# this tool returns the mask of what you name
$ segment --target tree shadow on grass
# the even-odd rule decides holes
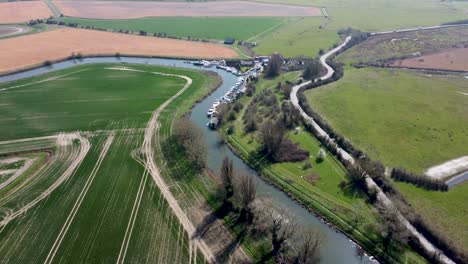
[[[216,259],[217,263],[228,263],[229,260],[231,256],[240,245],[243,241],[247,233],[247,229],[243,228],[241,232],[222,250],[216,255]]]

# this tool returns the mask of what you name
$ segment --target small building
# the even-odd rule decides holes
[[[226,37],[224,41],[224,44],[231,45],[235,43],[235,39],[234,38]]]

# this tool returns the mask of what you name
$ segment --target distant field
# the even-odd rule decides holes
[[[372,37],[340,55],[338,59],[345,63],[387,63],[390,61],[401,58],[414,58],[418,60],[420,54],[424,55],[446,50],[451,48],[468,46],[468,27],[458,27],[456,28],[449,28],[402,33],[372,36]],[[438,68],[436,64],[434,68]]]
[[[76,23],[82,26],[90,26],[98,28],[102,28],[116,30],[127,30],[137,32],[141,30],[148,32],[148,34],[159,33],[165,33],[170,36],[198,38],[203,39],[218,39],[223,40],[227,37],[231,37],[237,40],[246,40],[282,23],[287,19],[270,17],[260,18],[251,17],[245,18],[215,17],[194,17],[190,18],[176,17],[166,17],[118,20],[86,19],[63,17],[56,20],[68,23]]]
[[[82,29],[63,28],[42,33],[8,39],[0,41],[0,72],[10,71],[34,65],[40,64],[47,60],[54,60],[68,58],[72,53],[91,54],[104,54],[115,55],[116,53],[138,55],[148,55],[170,57],[193,57],[210,59],[219,58],[234,58],[238,56],[235,51],[226,46],[207,43],[149,37],[145,37]]]
[[[468,81],[462,76],[453,77],[430,76],[411,71],[374,69],[368,68],[359,70],[347,68],[343,79],[339,81],[320,88],[311,90],[306,92],[311,107],[323,117],[340,133],[351,140],[357,147],[362,149],[374,159],[381,160],[386,166],[402,166],[416,172],[422,172],[429,167],[468,154],[466,147],[468,143],[468,102],[467,97],[460,93],[468,92]]]
[[[319,0],[315,1],[299,0],[262,0],[262,2],[283,3],[314,6],[324,6],[331,19],[311,18],[305,18],[299,22],[286,25],[271,32],[261,43],[255,50],[259,53],[266,54],[277,52],[291,56],[307,55],[312,57],[316,56],[319,49],[327,49],[339,40],[335,33],[340,29],[351,27],[370,32],[422,26],[429,26],[468,18],[464,12],[465,8],[455,1],[447,2],[419,0],[412,1],[400,0],[355,0],[351,1],[335,0]]]
[[[115,2],[109,1],[53,1],[64,15],[73,17],[107,19],[122,19],[152,17],[230,17],[283,17],[288,16],[292,17],[321,16],[321,12],[319,8],[313,7],[307,7],[283,4],[272,4],[241,1],[203,2],[151,2],[145,1],[141,2],[135,1],[119,1]]]
[[[0,2],[0,24],[6,24],[26,22],[33,19],[40,19],[47,18],[52,15],[53,15],[46,4],[42,1],[21,1],[17,2]]]

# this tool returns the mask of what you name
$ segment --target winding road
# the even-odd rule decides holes
[[[373,180],[367,173],[365,177],[367,188],[377,190],[377,198],[380,203],[388,209],[396,211],[399,219],[412,235],[416,237],[427,252],[438,254],[441,261],[447,264],[456,264],[429,241],[420,233],[415,228],[398,210],[393,203]],[[292,103],[300,112],[305,121],[314,127],[319,134],[329,140],[332,138],[316,123],[314,119],[306,114],[300,105],[297,95],[298,91],[303,87],[309,85],[313,81],[307,81],[293,87],[290,96]],[[326,61],[331,56],[345,47],[352,37],[348,36],[342,44],[326,53],[320,57],[320,62],[327,71],[327,73],[314,81],[322,80],[326,80],[332,77],[335,71]],[[337,146],[337,150],[344,159],[354,164],[355,162],[354,158],[344,150]],[[388,33],[401,32],[405,32],[423,29],[423,28],[418,28],[416,29],[410,29],[388,32]],[[437,26],[432,28],[442,28],[448,26]],[[379,33],[372,33],[375,34],[388,34],[385,32],[381,32]]]

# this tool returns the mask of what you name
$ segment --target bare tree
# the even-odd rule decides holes
[[[384,221],[383,222],[380,227],[381,232],[383,237],[383,241],[384,252],[388,252],[389,247],[392,241],[397,241],[397,242],[405,244],[409,238],[409,234],[407,229],[401,221],[398,216],[398,212],[396,208],[392,207],[392,208],[379,204],[377,207],[381,214]]]
[[[227,157],[224,157],[221,168],[220,169],[220,175],[223,182],[225,193],[225,203],[230,203],[230,199],[233,195],[234,193],[233,180],[233,164],[232,160]]]
[[[281,210],[280,213],[271,210],[269,214],[269,231],[271,235],[271,241],[272,245],[271,256],[278,260],[282,258],[287,249],[286,241],[294,236],[297,226],[294,220],[285,210]]]
[[[274,158],[280,149],[283,140],[285,135],[285,130],[281,125],[275,124],[271,121],[268,121],[261,127],[259,137],[260,135],[260,142],[262,146],[262,149],[265,153],[270,159],[274,159]]]
[[[294,262],[296,264],[314,264],[320,262],[320,249],[323,241],[323,237],[321,233],[316,230],[312,229],[308,229],[302,233],[302,244],[298,247],[297,252],[297,256]]]
[[[247,174],[242,174],[239,178],[238,190],[240,206],[241,207],[240,216],[242,220],[252,224],[253,218],[252,204],[256,197],[256,184],[255,180],[251,175]]]
[[[206,157],[207,153],[205,139],[201,130],[191,121],[187,118],[181,118],[174,123],[173,134],[184,149],[187,158],[191,163],[196,170],[199,171],[205,167],[206,163]]]
[[[273,77],[277,76],[281,73],[281,69],[283,62],[282,56],[277,53],[275,53],[271,55],[266,69],[266,76],[269,77]]]

